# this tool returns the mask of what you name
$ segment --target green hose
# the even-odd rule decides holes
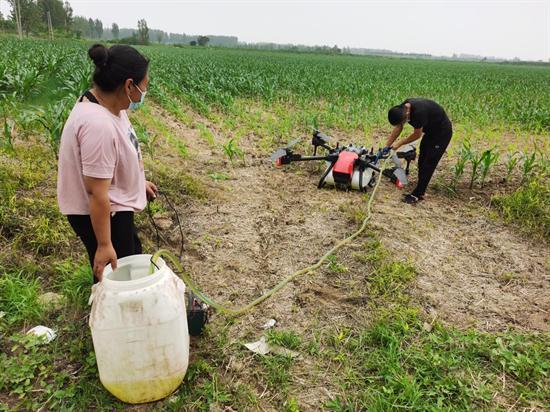
[[[378,178],[367,204],[367,214],[361,226],[358,230],[348,237],[339,242],[323,255],[315,264],[297,271],[283,279],[267,292],[246,305],[238,308],[229,308],[216,302],[203,293],[184,270],[182,265],[178,258],[170,251],[163,249],[158,250],[151,259],[150,273],[153,273],[156,261],[161,256],[172,263],[177,269],[180,277],[191,291],[207,304],[218,311],[233,316],[237,316],[246,312],[267,299],[277,292],[296,277],[313,272],[317,269],[332,255],[344,246],[356,238],[365,231],[368,223],[372,215],[372,205],[377,191],[380,184],[383,170],[384,170],[386,161],[385,160],[381,166]]]

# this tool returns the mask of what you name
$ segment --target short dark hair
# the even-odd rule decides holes
[[[406,117],[406,110],[404,105],[399,105],[392,107],[388,112],[388,119],[391,125],[395,126],[399,124],[403,123]]]
[[[107,48],[101,44],[95,44],[88,50],[88,54],[96,66],[93,76],[93,82],[102,90],[106,92],[111,92],[123,85],[126,80],[130,78],[137,84],[141,82],[146,76],[149,64],[149,60],[147,59],[134,48],[126,45],[117,45]]]

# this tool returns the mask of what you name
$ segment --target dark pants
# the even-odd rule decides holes
[[[423,196],[438,164],[450,142],[452,135],[452,126],[449,124],[439,130],[425,134],[420,144],[420,152],[418,160],[418,181],[417,186],[412,193],[415,196]]]
[[[134,212],[128,211],[117,212],[112,216],[110,221],[111,227],[111,240],[118,258],[142,253],[142,246],[137,234],[134,222]],[[97,243],[90,217],[89,215],[68,215],[67,217],[69,222],[76,234],[82,241],[86,248],[91,266],[93,267],[94,259],[97,248]],[[94,275],[94,283],[98,282]]]

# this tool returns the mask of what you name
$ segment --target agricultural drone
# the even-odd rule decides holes
[[[294,153],[293,148],[301,139],[297,139],[291,142],[284,148],[278,150],[272,154],[270,158],[278,167],[298,161],[325,161],[327,166],[318,184],[318,189],[328,185],[335,186],[339,188],[366,191],[368,187],[372,187],[375,183],[377,174],[380,173],[380,160],[390,157],[394,166],[388,169],[383,170],[382,174],[387,177],[400,188],[408,184],[408,178],[410,162],[416,158],[416,148],[411,145],[405,146],[398,151],[392,153],[390,148],[380,149],[375,155],[373,147],[369,150],[363,146],[359,147],[352,144],[345,146],[337,142],[335,147],[328,146],[331,138],[322,132],[315,129],[311,142],[314,148],[313,156],[306,156]],[[316,155],[319,147],[327,151],[326,155]],[[404,159],[406,163],[405,170],[400,159]]]

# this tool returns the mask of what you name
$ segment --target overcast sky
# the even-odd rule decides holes
[[[235,35],[240,41],[253,42],[298,43],[309,45],[333,45],[355,47],[391,49],[397,51],[449,55],[463,53],[510,58],[516,57],[533,60],[550,60],[550,0],[482,1],[367,1],[272,1],[260,0],[237,1],[225,0],[211,1],[143,0],[71,0],[71,4],[76,15],[101,19],[107,27],[114,21],[121,27],[136,27],[138,19],[145,18],[149,27],[177,33],[198,34]],[[0,0],[3,11],[7,8],[7,0]]]

